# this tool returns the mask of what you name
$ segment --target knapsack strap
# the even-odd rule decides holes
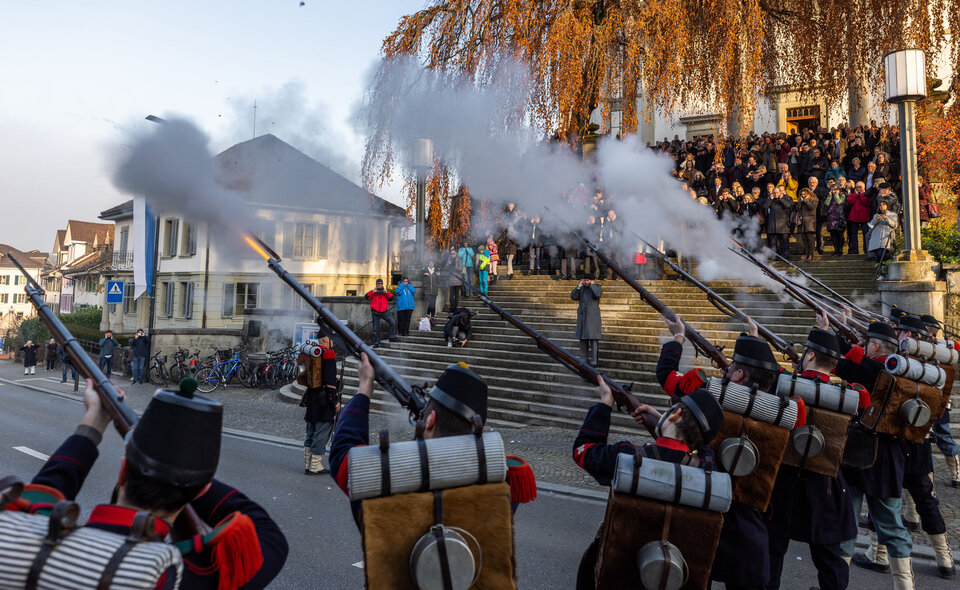
[[[436,490],[434,493],[434,517],[435,523],[432,529],[434,535],[437,543],[438,554],[438,558],[440,562],[442,581],[444,590],[452,590],[453,587],[448,556],[447,554],[443,524],[442,490]]]
[[[47,534],[40,548],[31,565],[24,588],[28,590],[36,590],[43,567],[57,545],[71,532],[77,528],[77,521],[80,511],[79,505],[73,501],[64,500],[57,503],[50,514]]]
[[[381,496],[389,496],[391,492],[389,457],[389,433],[385,428],[380,431],[379,443],[381,470]]]
[[[106,565],[97,586],[97,590],[109,590],[115,576],[123,560],[127,555],[138,543],[146,541],[159,541],[158,537],[155,533],[155,518],[148,512],[140,511],[135,516],[127,536],[123,543],[113,554]]]

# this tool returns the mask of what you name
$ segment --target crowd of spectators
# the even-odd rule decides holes
[[[665,138],[650,147],[673,158],[675,163],[672,172],[692,198],[714,209],[719,217],[729,217],[741,230],[754,223],[770,248],[786,258],[799,253],[805,261],[824,254],[827,235],[833,255],[854,254],[865,253],[869,259],[880,260],[888,255],[901,218],[899,140],[897,127],[878,126],[875,122],[868,126],[809,129],[790,133],[752,133],[743,138],[699,137],[689,140]],[[931,189],[920,180],[920,218],[923,226],[937,213],[930,201]],[[799,252],[791,251],[791,235],[795,240]]]

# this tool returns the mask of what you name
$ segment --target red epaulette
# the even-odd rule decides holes
[[[663,387],[665,392],[671,396],[679,396],[688,395],[700,388],[706,383],[706,377],[705,372],[701,369],[694,369],[684,374],[677,371],[673,371],[668,375]]]
[[[335,351],[333,349],[329,349],[323,348],[322,351],[322,358],[325,359],[329,360],[331,359],[335,359],[336,357]]]
[[[859,346],[853,346],[844,356],[845,359],[850,361],[857,365],[861,364],[862,361],[865,356],[865,351]]]

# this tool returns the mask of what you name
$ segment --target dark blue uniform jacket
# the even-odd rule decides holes
[[[237,510],[250,517],[254,524],[264,560],[263,565],[254,578],[242,588],[246,590],[265,588],[282,569],[288,553],[287,541],[277,525],[263,508],[235,489],[215,479],[207,492],[190,504],[207,524],[215,525]],[[31,483],[46,485],[58,490],[69,500],[75,499],[98,455],[97,445],[87,436],[73,434],[59,447],[37,474]],[[216,589],[218,585],[218,570],[213,567],[209,550],[198,553],[192,553],[184,556],[185,566],[181,589]],[[87,526],[124,534],[129,531],[129,524],[120,524],[128,519],[131,524],[135,510],[113,506],[105,510],[102,504],[95,509]],[[122,518],[121,511],[129,512],[129,519]],[[112,518],[101,518],[97,516],[109,514]]]

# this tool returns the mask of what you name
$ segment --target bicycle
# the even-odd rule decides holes
[[[240,354],[243,349],[241,347],[234,351],[217,351],[218,358],[223,359],[223,353],[232,353],[232,357],[219,362],[213,366],[202,369],[197,374],[198,388],[201,392],[210,393],[223,383],[225,388],[231,380],[236,379],[242,384],[250,378],[246,367],[240,358]]]
[[[190,376],[196,372],[197,360],[191,359],[188,365],[186,361],[190,352],[178,346],[177,352],[173,354],[174,363],[169,370],[171,381],[178,383],[184,378]],[[200,354],[198,349],[193,356],[196,357]]]
[[[166,366],[167,356],[161,356],[159,351],[151,357],[150,366],[147,372],[147,377],[149,382],[155,385],[167,386],[170,382],[171,376]]]

